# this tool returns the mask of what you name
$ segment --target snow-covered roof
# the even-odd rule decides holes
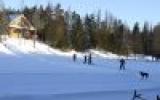
[[[36,30],[26,17],[22,14],[12,20],[9,25],[9,27],[21,29],[34,30]]]

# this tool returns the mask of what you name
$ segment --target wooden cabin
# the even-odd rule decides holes
[[[22,38],[20,37],[27,38],[32,38],[33,36],[36,32],[36,30],[26,17],[22,14],[18,16],[12,20],[9,24],[8,29],[9,37],[16,38]]]

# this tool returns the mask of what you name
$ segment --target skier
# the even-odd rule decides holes
[[[142,95],[137,93],[136,89],[135,91],[134,89],[133,99],[131,100],[142,99]]]
[[[77,55],[75,54],[73,54],[73,60],[75,63],[77,59]]]
[[[125,70],[125,59],[121,58],[123,59],[120,59],[120,70]]]
[[[84,62],[82,63],[86,64],[87,62],[87,56],[85,54],[84,58]]]
[[[92,54],[90,52],[88,59],[88,64],[91,65],[92,63]]]

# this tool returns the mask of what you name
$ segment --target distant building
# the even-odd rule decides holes
[[[22,14],[18,16],[11,20],[11,21],[8,26],[9,36],[13,38],[18,38],[22,37],[27,38],[33,38],[31,37],[35,34],[36,30],[26,17]]]

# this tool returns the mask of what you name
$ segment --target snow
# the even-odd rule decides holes
[[[82,53],[74,51],[63,52],[57,49],[54,49],[40,42],[36,41],[36,47],[34,48],[32,40],[18,39],[8,38],[0,44],[0,80],[0,99],[5,100],[67,100],[131,100],[133,95],[133,90],[136,89],[147,100],[155,100],[158,93],[160,96],[160,82],[159,78],[160,72],[160,62],[151,62],[149,57],[140,58],[137,60],[132,59],[128,59],[126,65],[127,71],[119,71],[119,60],[122,56],[121,57],[115,54],[105,52],[97,50],[89,50],[93,55],[93,65],[83,64],[83,56],[88,53]],[[147,80],[141,80],[141,77],[139,75],[139,71],[144,71],[150,73],[150,78]],[[79,59],[75,62],[72,61],[72,56],[75,52]],[[133,58],[131,55],[129,58]]]
[[[117,55],[109,52],[107,52],[96,50],[91,50],[92,53],[97,56],[104,57],[102,58],[115,59],[119,58],[121,57]]]
[[[6,48],[5,47],[3,44],[0,44],[0,52],[3,53],[13,55],[13,53]]]

